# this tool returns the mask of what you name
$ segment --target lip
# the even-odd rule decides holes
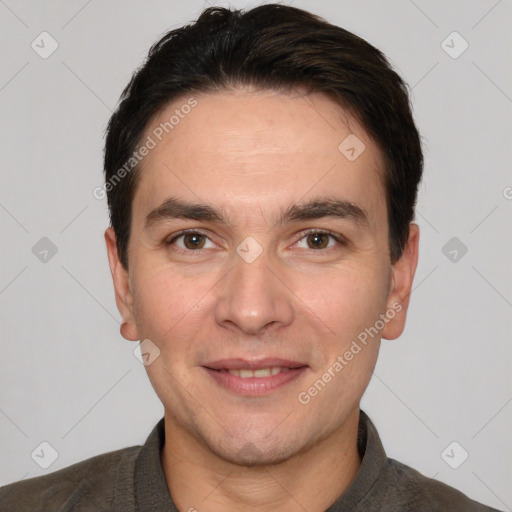
[[[237,359],[225,359],[212,362],[203,365],[203,368],[207,373],[219,386],[232,392],[238,395],[249,396],[258,396],[267,395],[289,384],[304,374],[308,370],[308,365],[296,361],[286,360],[278,358],[266,358],[257,360]],[[245,369],[256,370],[271,367],[280,367],[289,368],[288,371],[265,377],[249,377],[245,378],[234,375],[224,370]]]
[[[283,367],[295,369],[298,368],[308,366],[307,364],[301,362],[279,358],[266,358],[254,359],[232,358],[209,362],[202,365],[202,366],[209,369],[218,370],[248,369],[253,370],[272,367]]]

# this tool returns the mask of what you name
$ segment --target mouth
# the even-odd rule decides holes
[[[274,366],[255,370],[247,369],[222,369],[217,371],[227,372],[235,376],[243,378],[249,378],[253,377],[258,378],[263,378],[268,377],[272,375],[276,375],[282,372],[287,372],[291,369],[287,367],[276,367]]]
[[[267,358],[257,360],[235,359],[227,359],[206,363],[203,368],[218,385],[237,394],[249,396],[258,396],[265,395],[290,383],[304,373],[308,368],[307,364],[295,361],[275,358]]]

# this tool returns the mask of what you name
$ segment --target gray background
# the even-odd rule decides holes
[[[195,19],[207,3],[158,1],[0,1],[1,43],[0,106],[2,153],[0,203],[2,262],[0,269],[1,343],[0,407],[0,484],[44,474],[99,453],[142,443],[164,411],[133,351],[137,344],[122,339],[102,235],[108,222],[106,201],[93,198],[92,189],[102,184],[103,131],[120,93],[152,43],[167,30]],[[420,259],[407,327],[399,341],[384,342],[375,375],[363,399],[363,407],[377,425],[389,455],[459,489],[478,500],[501,509],[512,510],[512,440],[511,311],[512,305],[511,238],[512,186],[510,145],[512,130],[511,32],[512,1],[301,1],[286,2],[310,10],[358,34],[383,50],[412,88],[415,117],[425,141],[426,166],[416,218],[421,228]],[[32,451],[51,458],[51,449],[38,446],[45,440],[58,452],[58,457],[46,471],[31,458]],[[47,30],[60,46],[45,60],[30,47],[33,40],[48,51],[51,42],[38,36]],[[257,2],[234,1],[233,7],[254,6]],[[54,256],[46,241],[38,242],[45,236],[58,248]],[[457,31],[470,46],[456,58],[465,43],[453,31]],[[464,449],[470,456],[455,470],[463,458]]]

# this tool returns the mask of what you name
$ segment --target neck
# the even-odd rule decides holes
[[[214,512],[254,510],[260,512],[268,512],[277,510],[323,512],[337,500],[354,480],[361,463],[357,448],[359,413],[358,407],[352,412],[343,425],[329,436],[311,447],[283,462],[271,465],[248,467],[236,465],[218,457],[203,444],[175,424],[169,416],[165,414],[165,443],[162,455],[162,463],[170,493],[175,504],[180,511]]]

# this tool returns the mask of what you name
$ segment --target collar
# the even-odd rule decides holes
[[[376,427],[364,411],[360,410],[360,414],[358,430],[358,448],[359,454],[362,460],[361,465],[352,483],[331,507],[325,512],[343,512],[353,510],[369,492],[382,473],[382,469],[387,460],[387,456],[377,431]]]
[[[135,465],[134,477],[135,483],[135,510],[146,512],[179,512],[172,501],[168,488],[164,472],[161,461],[161,454],[165,440],[164,418],[162,418],[153,429],[142,448],[136,460]]]
[[[165,440],[164,418],[162,418],[154,428],[141,449],[135,463],[134,481],[135,485],[135,510],[147,512],[179,512],[172,501],[168,488],[160,457]],[[370,490],[381,474],[382,466],[386,463],[387,457],[376,428],[364,411],[360,410],[360,414],[358,430],[358,450],[362,460],[361,465],[355,478],[348,488],[326,512],[340,512],[350,510],[357,505]]]

